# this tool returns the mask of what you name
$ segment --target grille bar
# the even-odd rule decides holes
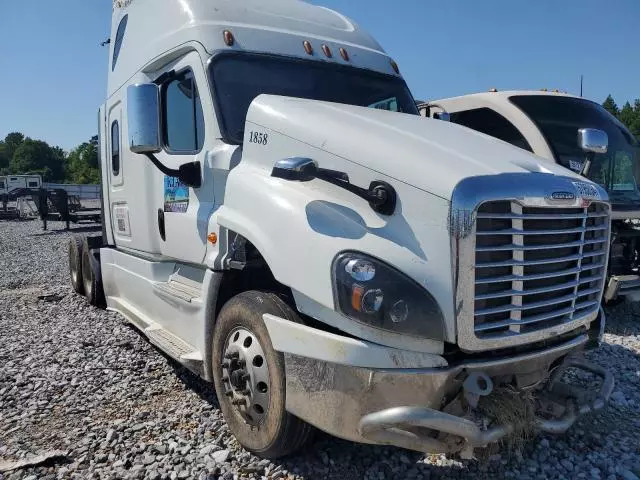
[[[580,285],[597,281],[601,279],[600,275],[591,276],[582,278],[578,281],[575,280],[570,282],[558,284],[556,285],[534,289],[524,290],[506,290],[484,294],[479,294],[475,296],[475,300],[483,300],[504,297],[517,295],[518,296],[534,295],[542,293],[574,288],[576,285]]]
[[[583,245],[590,245],[606,243],[608,240],[604,237],[599,237],[599,238],[588,240],[563,243],[551,244],[530,245],[526,246],[513,244],[482,247],[475,248],[477,252],[508,251],[516,250],[529,251],[551,249],[566,248],[579,247]]]
[[[534,260],[510,260],[499,262],[481,262],[476,264],[476,268],[487,268],[496,267],[515,266],[538,265],[556,263],[561,263],[581,259],[581,254],[576,254],[574,255]]]
[[[524,206],[516,201],[492,201],[481,205],[477,211],[475,245],[475,297],[473,317],[475,335],[479,338],[521,335],[529,332],[548,329],[571,322],[598,309],[604,283],[608,246],[609,213],[607,205],[595,202],[585,207],[564,207]]]
[[[600,262],[596,264],[588,264],[581,267],[576,267],[560,271],[528,275],[510,275],[498,277],[492,277],[476,279],[476,284],[497,283],[503,282],[518,281],[518,280],[523,281],[547,279],[571,275],[580,272],[603,267],[606,263]]]
[[[507,320],[501,322],[487,323],[475,327],[475,332],[482,332],[499,329],[515,325],[527,325],[553,319],[554,318],[570,315],[577,311],[586,309],[594,306],[598,307],[600,303],[599,299],[594,301],[587,301],[579,303],[574,307],[568,307],[560,310],[556,310],[552,312],[531,317],[517,321]]]
[[[524,214],[502,213],[478,213],[477,218],[482,219],[516,219],[555,220],[575,219],[596,218],[604,218],[609,215],[606,213],[592,213],[586,214],[582,213],[578,214]]]
[[[476,310],[475,314],[476,316],[483,315],[487,315],[497,313],[515,311],[521,311],[565,303],[572,302],[576,297],[576,294],[572,292],[571,294],[547,300],[532,303],[525,305],[507,305],[499,307],[480,310]],[[577,296],[581,296],[593,294],[599,292],[600,288],[593,288],[579,292]],[[577,284],[573,287],[577,286]]]
[[[488,235],[558,235],[572,233],[583,233],[583,227],[576,227],[578,228],[566,229],[553,229],[531,230],[508,229],[489,231],[478,231],[477,236]],[[595,227],[587,227],[586,232],[595,231],[603,231],[608,230],[608,226],[599,226]]]

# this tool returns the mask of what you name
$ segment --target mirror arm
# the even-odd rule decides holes
[[[174,177],[178,177],[179,173],[179,170],[169,168],[162,164],[153,153],[145,153],[144,155],[163,173],[168,176]]]
[[[380,181],[375,181],[371,183],[368,189],[349,183],[349,179],[346,173],[328,169],[318,168],[316,178],[320,179],[344,189],[366,200],[374,211],[387,215],[391,215],[395,210],[397,195],[392,186],[386,182]]]
[[[580,173],[581,175],[587,177],[589,173],[589,171],[595,157],[595,153],[591,152],[588,152],[586,158],[586,159],[582,167],[582,169]]]
[[[145,153],[144,155],[165,175],[178,178],[181,182],[190,187],[197,188],[201,188],[202,181],[200,171],[200,161],[186,163],[181,165],[179,169],[171,169],[161,163],[153,153]]]

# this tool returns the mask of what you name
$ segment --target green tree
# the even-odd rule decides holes
[[[633,109],[630,103],[627,101],[623,107],[620,111],[618,115],[619,120],[628,127],[632,125],[635,119],[636,114]]]
[[[6,145],[4,141],[0,141],[0,172],[4,171],[4,170],[8,169],[10,160],[7,154],[6,149]]]
[[[628,127],[634,136],[640,141],[640,99],[635,99],[633,109],[634,115],[633,119],[631,123]]]
[[[34,140],[27,137],[16,150],[10,162],[10,169],[13,174],[39,174],[43,176],[44,181],[52,182],[63,181],[64,177],[64,152],[58,147],[51,148],[47,143],[39,140]]]
[[[97,135],[88,141],[82,144],[70,152],[66,161],[66,181],[70,183],[88,184],[95,183],[100,183],[100,177],[98,157],[98,148]]]
[[[5,138],[4,143],[5,154],[10,162],[16,150],[20,147],[24,140],[24,134],[17,132],[13,132],[8,134]]]
[[[613,115],[617,117],[619,113],[619,111],[618,107],[610,93],[605,100],[603,104],[603,107]]]
[[[635,99],[633,106],[627,101],[621,109],[619,109],[611,95],[609,95],[603,103],[603,107],[619,119],[640,142],[640,99]]]

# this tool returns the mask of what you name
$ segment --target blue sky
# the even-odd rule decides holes
[[[555,87],[577,94],[580,73],[585,75],[585,96],[601,102],[610,92],[619,104],[640,97],[640,64],[638,60],[640,4],[639,0],[542,0],[528,1],[498,0],[395,0],[318,0],[314,2],[341,11],[371,32],[397,61],[416,98],[433,99],[496,88],[503,89]],[[0,0],[0,64],[3,72],[0,78],[0,139],[14,129],[69,150],[95,134],[97,109],[106,95],[107,49],[98,45],[110,35],[111,0]]]

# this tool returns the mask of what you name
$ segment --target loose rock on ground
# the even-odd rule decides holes
[[[383,479],[476,478],[542,479],[546,478],[633,479],[640,477],[640,304],[622,304],[608,311],[607,331],[602,348],[588,354],[590,359],[613,370],[617,384],[607,411],[582,420],[566,436],[539,436],[519,451],[503,450],[480,461],[465,461],[443,455],[423,455],[395,448],[354,444],[320,434],[304,452],[285,460],[272,462],[252,456],[238,445],[226,426],[212,388],[160,353],[118,315],[90,307],[83,298],[73,294],[68,281],[67,246],[69,235],[61,223],[51,222],[44,233],[39,222],[0,222],[0,461],[15,461],[57,450],[66,454],[52,463],[0,474],[0,480],[35,479],[227,479]]]

